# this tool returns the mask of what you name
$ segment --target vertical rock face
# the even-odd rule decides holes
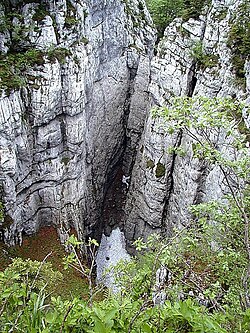
[[[193,204],[213,199],[217,199],[227,192],[223,176],[218,168],[193,157],[192,144],[192,139],[184,133],[180,132],[168,136],[165,131],[161,129],[161,120],[149,117],[142,138],[135,165],[133,169],[129,191],[126,203],[125,236],[129,243],[138,237],[144,237],[153,232],[162,232],[165,236],[172,232],[172,228],[187,224],[189,217],[188,207]],[[249,102],[249,63],[245,61],[246,81],[246,88],[239,84],[232,63],[232,54],[227,41],[230,25],[242,1],[231,1],[213,1],[209,8],[205,8],[203,13],[198,20],[190,19],[187,23],[177,18],[166,30],[164,36],[158,47],[158,51],[152,64],[152,79],[150,87],[152,98],[152,105],[164,105],[173,96],[193,96],[198,95],[212,97],[224,97],[229,96]],[[218,146],[225,141],[224,134],[222,130],[220,133],[210,133],[210,137]],[[185,151],[185,156],[181,157],[175,153],[167,153],[170,147],[180,148]]]
[[[183,132],[167,135],[161,127],[161,121],[147,114],[152,105],[163,105],[173,96],[193,96],[200,95],[214,97],[230,96],[249,103],[250,77],[250,63],[245,61],[245,87],[238,83],[232,60],[232,53],[228,44],[228,33],[242,0],[212,1],[211,6],[206,8],[198,20],[191,19],[186,22],[178,18],[167,28],[152,63],[155,35],[149,15],[142,0],[84,0],[29,1],[9,0],[0,5],[0,170],[0,198],[5,204],[5,220],[0,226],[2,238],[11,245],[20,241],[22,233],[31,234],[44,225],[53,225],[59,229],[75,228],[80,238],[90,235],[99,239],[104,228],[107,235],[117,226],[122,227],[129,244],[136,238],[156,231],[168,236],[174,226],[185,225],[189,219],[188,207],[192,204],[220,197],[227,190],[219,169],[193,157],[192,139]],[[210,133],[212,141],[218,144],[224,141],[224,132]],[[184,157],[168,152],[170,147],[180,148],[186,152]],[[249,115],[245,114],[246,121],[249,125]],[[127,196],[124,189],[129,184]],[[125,201],[125,210],[120,209]]]
[[[137,0],[128,2],[117,0],[73,1],[59,0],[25,4],[21,1],[7,1],[0,9],[4,17],[9,19],[8,12],[18,13],[11,22],[15,27],[25,27],[21,40],[15,47],[20,47],[20,54],[32,49],[40,50],[41,61],[21,73],[26,80],[26,84],[18,89],[3,90],[0,98],[0,141],[1,193],[5,208],[5,221],[2,227],[2,233],[6,242],[13,244],[21,239],[21,233],[32,234],[42,225],[52,225],[65,228],[74,227],[82,238],[94,231],[96,236],[100,237],[102,208],[105,193],[115,174],[117,166],[124,160],[124,168],[130,171],[143,127],[148,105],[148,87],[150,75],[150,62],[155,38],[151,20],[144,6],[139,6]],[[0,34],[0,46],[2,54],[11,53],[11,47],[17,40],[8,25]]]

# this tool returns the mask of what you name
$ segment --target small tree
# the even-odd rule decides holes
[[[210,203],[194,206],[191,210],[198,221],[194,224],[196,235],[201,230],[208,229],[212,236],[210,236],[208,246],[216,239],[216,247],[220,247],[231,242],[230,248],[236,257],[231,261],[235,263],[239,260],[241,269],[243,276],[241,280],[241,305],[243,309],[250,307],[249,291],[250,263],[249,220],[249,171],[250,163],[249,144],[248,140],[249,130],[243,126],[242,111],[247,106],[232,99],[226,98],[221,99],[217,98],[212,99],[203,97],[190,98],[186,97],[182,98],[175,98],[170,101],[169,107],[158,108],[153,111],[153,116],[162,118],[164,122],[164,127],[170,135],[177,131],[189,136],[193,141],[192,147],[193,151],[193,157],[198,159],[205,160],[209,164],[217,167],[223,176],[228,190],[228,196],[225,197],[224,203]],[[233,231],[234,229],[241,231],[244,236],[236,235]],[[222,229],[229,239],[225,240],[225,234],[221,233]],[[232,234],[237,238],[234,242],[232,239]],[[238,244],[243,244],[244,248],[239,247]],[[200,229],[197,229],[198,222]]]
[[[95,267],[96,251],[98,246],[99,246],[98,242],[94,239],[89,238],[89,240],[86,246],[89,258],[90,265],[85,264],[81,257],[79,252],[80,248],[83,244],[83,242],[77,240],[77,239],[73,234],[67,239],[66,245],[69,249],[70,253],[65,257],[64,262],[65,269],[72,268],[79,272],[83,277],[87,278],[89,286],[89,303],[92,308],[93,303],[94,289],[92,281]]]

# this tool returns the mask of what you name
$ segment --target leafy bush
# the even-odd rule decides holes
[[[245,75],[244,66],[247,59],[250,53],[250,6],[248,2],[244,1],[239,7],[236,13],[231,21],[231,25],[230,30],[228,36],[227,45],[231,48],[232,52],[232,62],[235,72],[236,76],[241,79],[244,79]]]
[[[47,289],[51,291],[56,288],[56,285],[61,278],[62,278],[62,274],[59,272],[55,272],[52,268],[52,263],[45,263],[37,261],[33,261],[29,259],[25,260],[20,258],[16,258],[6,269],[4,275],[2,272],[1,279],[1,286],[2,290],[14,283],[27,283],[27,285],[32,285],[32,290],[37,291],[48,288]]]
[[[197,19],[201,13],[204,6],[210,4],[212,0],[152,0],[146,0],[147,5],[152,17],[158,31],[159,37],[162,37],[165,29],[173,20],[173,19],[177,17],[181,17],[185,20],[188,20],[189,18],[193,18]]]
[[[55,47],[53,46],[48,50],[47,55],[49,61],[54,62],[57,60],[59,63],[64,64],[66,60],[65,60],[67,56],[70,56],[72,54],[69,49],[60,47]]]
[[[184,5],[183,0],[175,0],[177,1],[169,0],[146,0],[147,5],[159,34],[160,38],[162,36],[166,27],[172,22],[174,18],[181,15]]]
[[[182,16],[184,20],[187,20],[191,18],[198,19],[201,14],[203,8],[211,3],[211,0],[184,0],[184,9],[182,13]]]
[[[24,72],[30,68],[36,65],[41,65],[44,63],[43,52],[35,49],[31,49],[25,52],[11,53],[4,55],[0,56],[0,89],[8,89],[6,90],[16,89],[26,85],[26,78]]]
[[[214,54],[208,53],[204,50],[204,47],[202,42],[201,41],[197,41],[197,42],[193,44],[190,54],[191,56],[196,62],[199,67],[204,69],[206,68],[210,68],[216,66],[218,63],[219,56]]]
[[[29,260],[23,261],[21,258],[13,260],[14,261],[4,272],[0,272],[0,328],[1,332],[38,332],[40,327],[42,327],[42,315],[43,311],[46,307],[46,292],[48,289],[53,290],[56,286],[56,284],[61,277],[61,273],[53,271],[50,263],[43,263]]]
[[[61,48],[51,47],[47,52],[43,52],[40,50],[34,49],[30,49],[24,52],[10,53],[4,55],[0,55],[0,90],[5,90],[8,92],[13,89],[17,89],[23,87],[27,85],[27,77],[26,75],[28,70],[37,66],[45,64],[45,56],[47,56],[47,59],[52,62],[58,61],[59,63],[64,64],[67,56],[71,55],[71,51],[65,48]]]
[[[46,294],[47,282],[54,284],[54,274],[49,267],[37,262],[15,260],[0,276],[0,332],[55,333],[76,333],[80,332],[93,333],[138,333],[178,332],[189,333],[248,333],[250,325],[249,280],[250,263],[249,218],[250,200],[249,177],[249,150],[246,144],[246,135],[237,132],[237,121],[232,115],[241,112],[244,105],[230,99],[212,99],[198,97],[193,99],[189,98],[174,98],[168,107],[154,110],[154,117],[162,117],[166,132],[172,134],[176,131],[182,131],[193,140],[193,158],[202,159],[210,165],[220,167],[231,192],[221,201],[201,203],[190,207],[191,216],[188,224],[166,240],[159,235],[151,235],[146,242],[141,239],[136,240],[135,244],[138,254],[128,262],[120,262],[113,270],[115,281],[120,291],[116,296],[107,292],[105,300],[95,301],[91,292],[87,301],[76,298],[67,300]],[[81,271],[84,276],[88,275],[91,289],[91,274],[93,270],[93,261],[89,269],[82,265],[77,250],[81,244],[75,237],[71,236],[67,243],[72,251],[65,260],[65,264]],[[224,133],[226,139],[220,145],[213,142],[212,132]],[[88,245],[94,257],[94,249],[97,243],[91,239]],[[233,153],[229,159],[225,150],[226,142]],[[156,300],[161,296],[161,303]]]

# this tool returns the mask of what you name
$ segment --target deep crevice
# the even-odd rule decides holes
[[[120,148],[117,153],[119,155],[114,164],[114,157],[110,162],[111,167],[108,172],[107,177],[106,186],[104,190],[104,198],[102,206],[102,215],[101,228],[105,235],[110,235],[112,230],[119,226],[123,230],[124,208],[127,192],[127,185],[123,181],[125,174],[123,166],[124,163],[125,153],[130,138],[127,134],[127,127],[129,115],[131,111],[131,99],[133,95],[134,91],[134,87],[135,79],[137,74],[139,62],[139,57],[134,67],[129,68],[129,72],[128,87],[124,104],[123,133],[123,139],[121,143]],[[136,159],[134,159],[130,168],[131,170],[134,163]]]
[[[162,214],[161,226],[162,226],[161,230],[161,234],[164,236],[169,236],[171,233],[171,227],[167,218],[168,213],[169,205],[173,191],[174,191],[174,179],[173,175],[175,168],[176,159],[178,155],[176,154],[178,153],[174,153],[173,152],[171,165],[167,176],[168,182],[168,190],[166,195],[164,199],[164,204]],[[176,141],[174,148],[177,148],[181,146],[181,145],[183,134],[182,130],[180,130],[177,136]]]

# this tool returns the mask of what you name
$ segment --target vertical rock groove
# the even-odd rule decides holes
[[[53,225],[57,228],[75,228],[82,239],[91,235],[99,239],[104,228],[107,235],[118,225],[123,228],[129,245],[137,237],[146,237],[153,232],[169,234],[173,225],[184,225],[189,219],[188,206],[223,194],[223,186],[219,172],[203,162],[193,158],[192,141],[184,132],[167,135],[162,128],[160,120],[152,119],[149,109],[154,104],[164,106],[172,96],[201,96],[221,97],[235,95],[236,99],[249,101],[249,63],[246,61],[246,92],[236,82],[226,37],[230,28],[230,19],[242,0],[215,2],[199,18],[186,21],[178,18],[168,26],[158,48],[157,55],[153,56],[156,37],[149,14],[138,0],[57,1],[27,2],[10,0],[0,4],[0,14],[8,20],[5,30],[0,32],[0,54],[13,70],[13,86],[1,77],[0,84],[0,177],[6,214],[10,223],[0,226],[2,236],[10,245],[21,241],[22,233],[33,234],[43,225]],[[176,154],[168,154],[169,147],[184,147],[186,156],[182,158]],[[7,15],[11,10],[19,12],[14,23],[20,27],[21,35],[14,36],[13,15]],[[24,57],[27,65],[24,69],[20,63]],[[195,51],[194,45],[200,45],[198,55]]]
[[[25,3],[18,1],[10,1],[0,5],[0,12],[7,16],[9,11],[13,9],[18,11],[17,23],[28,31],[18,46],[16,57],[26,55],[26,49],[40,57],[21,71],[26,84],[22,87],[11,87],[8,93],[2,92],[0,98],[0,120],[2,125],[0,129],[1,177],[3,181],[3,198],[6,212],[14,222],[7,228],[2,228],[5,241],[11,244],[21,241],[22,233],[31,234],[37,231],[41,225],[53,225],[58,228],[75,228],[82,239],[94,233],[98,239],[102,231],[103,202],[108,188],[115,178],[123,163],[130,166],[133,161],[125,158],[125,147],[130,141],[130,151],[133,156],[141,135],[147,110],[147,99],[139,106],[145,95],[145,87],[149,82],[149,66],[156,34],[147,22],[152,22],[146,10],[140,26],[133,26],[139,4],[132,0],[129,12],[121,0],[87,2],[82,0],[76,1],[61,0],[57,2]],[[0,33],[1,44],[0,49],[3,55],[11,54],[12,16],[5,32]],[[137,134],[133,135],[133,129],[137,127]]]
[[[131,181],[125,207],[126,215],[124,226],[125,233],[129,247],[136,238],[141,237],[145,238],[153,232],[161,233],[164,237],[171,233],[173,226],[180,227],[187,224],[190,219],[189,206],[198,203],[219,198],[227,191],[223,182],[223,177],[218,169],[201,160],[194,158],[194,153],[192,149],[193,139],[184,132],[168,135],[162,129],[161,120],[154,120],[150,115],[146,123],[140,146],[132,173]],[[244,99],[249,105],[249,93],[245,94],[243,88],[231,80],[235,75],[231,60],[231,53],[227,43],[227,38],[230,27],[230,22],[242,0],[220,2],[214,1],[198,18],[185,21],[179,18],[174,21],[167,27],[151,65],[151,82],[149,88],[151,95],[151,103],[159,106],[164,105],[174,96],[198,96],[217,97],[236,96],[240,100]],[[181,157],[177,154],[168,154],[170,147],[181,147],[185,152],[185,156]],[[209,133],[216,144],[223,140],[223,133]],[[166,171],[157,175],[157,167],[160,162],[163,166],[162,170]],[[247,91],[249,92],[248,73],[246,79],[248,86]],[[246,68],[250,67],[245,63]]]

